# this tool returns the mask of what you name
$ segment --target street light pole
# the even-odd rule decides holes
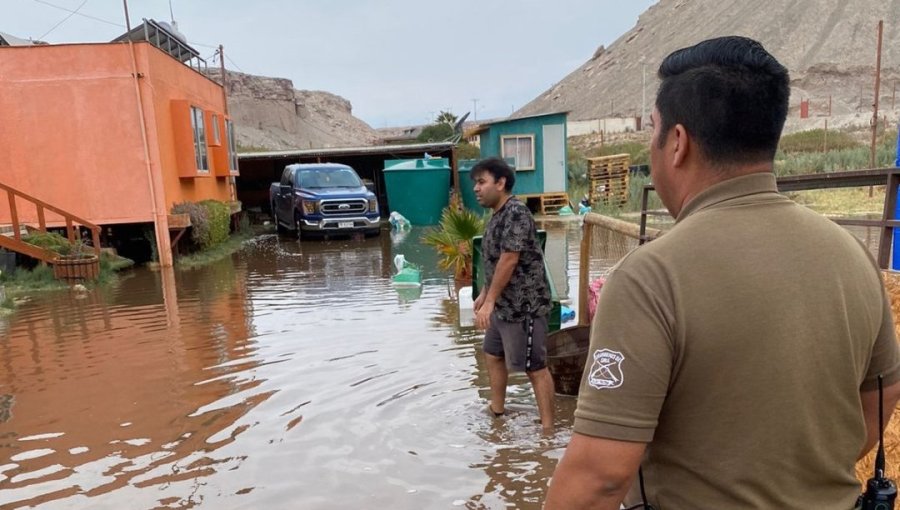
[[[477,98],[473,98],[472,100],[473,104],[473,121],[477,121],[477,104],[478,100]]]

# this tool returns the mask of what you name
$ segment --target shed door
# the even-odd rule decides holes
[[[565,142],[563,124],[543,125],[543,188],[544,192],[566,192]]]

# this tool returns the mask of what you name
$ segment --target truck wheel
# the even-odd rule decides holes
[[[299,241],[303,239],[302,227],[301,229],[302,220],[299,216],[295,215],[295,233],[296,237]]]
[[[279,222],[277,214],[275,212],[275,205],[273,202],[272,207],[272,214],[276,228],[277,234],[282,235],[287,235],[290,231],[286,228]]]

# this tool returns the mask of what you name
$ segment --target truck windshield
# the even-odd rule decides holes
[[[347,168],[321,168],[317,169],[304,169],[299,172],[299,179],[300,187],[309,189],[324,188],[357,188],[362,186],[357,174],[351,169]]]

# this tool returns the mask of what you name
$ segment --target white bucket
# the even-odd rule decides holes
[[[459,314],[459,319],[460,325],[474,325],[474,303],[472,295],[472,286],[465,286],[460,289],[458,294]]]

